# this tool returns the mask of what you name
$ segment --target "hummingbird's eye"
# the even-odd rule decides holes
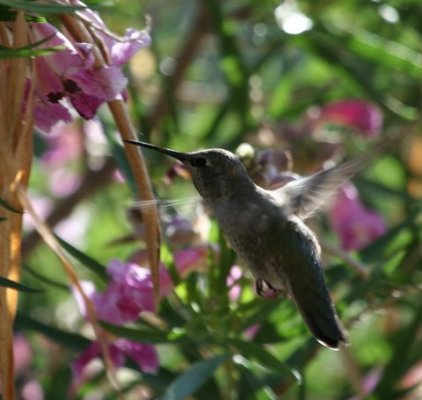
[[[196,167],[204,167],[206,164],[206,159],[202,157],[195,157],[197,158],[193,158],[190,160],[189,161],[191,165],[191,166]]]

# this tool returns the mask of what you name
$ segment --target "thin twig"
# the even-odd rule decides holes
[[[107,339],[98,323],[94,305],[83,289],[71,263],[68,259],[59,243],[50,229],[36,212],[27,196],[25,189],[20,184],[16,188],[17,194],[22,205],[28,212],[31,216],[35,227],[44,241],[56,255],[61,262],[70,282],[76,289],[80,295],[84,303],[88,319],[92,325],[103,354],[105,362],[107,374],[112,385],[120,395],[120,391],[113,364],[108,347]]]

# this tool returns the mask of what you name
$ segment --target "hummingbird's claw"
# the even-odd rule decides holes
[[[275,299],[279,297],[281,296],[279,295],[284,293],[284,290],[275,288],[266,281],[262,279],[256,279],[255,285],[256,287],[256,291],[258,295],[266,299]]]

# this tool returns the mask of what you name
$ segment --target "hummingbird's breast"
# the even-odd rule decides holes
[[[306,291],[308,277],[320,283],[322,274],[320,266],[320,249],[314,233],[297,217],[293,215],[289,215],[282,203],[278,202],[270,194],[258,188],[256,192],[225,198],[210,204],[226,238],[237,254],[251,271],[255,278],[268,282],[274,289],[285,290],[291,297],[294,291]]]
[[[286,286],[284,274],[281,269],[283,254],[282,243],[275,243],[287,234],[288,220],[281,205],[274,202],[272,198],[264,193],[257,192],[249,196],[235,197],[210,204],[213,210],[222,230],[233,249],[251,271],[256,279],[262,279],[269,282],[275,287],[281,289]]]

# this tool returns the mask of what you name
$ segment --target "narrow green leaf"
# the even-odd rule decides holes
[[[97,261],[91,257],[77,249],[73,246],[64,240],[59,237],[60,236],[55,235],[57,239],[65,250],[79,261],[90,270],[96,274],[96,275],[107,282],[108,278],[105,267]]]
[[[144,343],[172,343],[179,342],[186,337],[185,333],[182,331],[164,332],[156,330],[149,330],[142,328],[134,328],[118,326],[104,322],[101,322],[101,325],[108,331],[118,336]]]
[[[211,376],[218,367],[227,359],[228,355],[220,355],[210,359],[194,363],[191,368],[174,380],[165,392],[161,400],[183,400],[198,390]]]
[[[365,262],[375,262],[379,261],[382,255],[394,253],[402,249],[410,243],[412,239],[411,233],[409,227],[414,219],[415,215],[411,215],[399,224],[393,227],[385,234],[360,251],[360,257]]]
[[[259,364],[292,380],[293,381],[300,381],[301,377],[299,373],[295,370],[288,367],[280,361],[270,353],[261,345],[236,339],[226,339],[226,343],[236,348],[244,357],[249,359],[251,358],[256,360]]]
[[[23,330],[27,331],[32,330],[40,333],[55,341],[64,345],[68,348],[72,348],[76,350],[82,350],[88,346],[91,342],[90,340],[80,335],[68,332],[52,326],[50,326],[44,323],[34,319],[32,317],[18,313],[15,323],[15,328],[22,331]]]
[[[40,289],[34,289],[26,286],[19,283],[0,276],[0,286],[6,287],[10,288],[15,289],[21,292],[34,293],[38,293],[44,291]]]
[[[41,40],[23,47],[13,48],[7,47],[0,45],[0,58],[25,58],[35,56],[45,56],[65,49],[65,46],[60,46],[37,49],[37,47],[49,41],[55,35],[51,35]]]
[[[32,1],[18,0],[0,0],[0,4],[8,6],[12,8],[26,11],[31,12],[36,12],[42,14],[56,14],[73,13],[79,10],[82,10],[88,8],[84,5],[74,6],[69,5],[51,4],[42,4],[36,3]]]
[[[19,210],[12,206],[7,202],[4,200],[0,198],[0,206],[2,206],[8,210],[15,213],[19,214],[23,214],[23,211],[21,210]]]
[[[22,48],[18,49],[12,49],[0,46],[0,59],[11,58],[25,58],[41,56],[45,56],[61,50],[57,48],[32,49],[26,49]]]
[[[27,265],[24,264],[23,267],[25,270],[27,272],[36,279],[37,279],[45,284],[50,285],[48,286],[53,286],[66,291],[67,293],[69,290],[69,286],[63,283],[59,282],[56,281],[47,277],[36,271]]]
[[[413,50],[397,42],[392,41],[374,33],[358,29],[355,29],[349,33],[347,48],[351,51],[360,56],[377,63],[377,65],[382,65],[400,71],[416,78],[422,78],[422,57],[419,52]]]

